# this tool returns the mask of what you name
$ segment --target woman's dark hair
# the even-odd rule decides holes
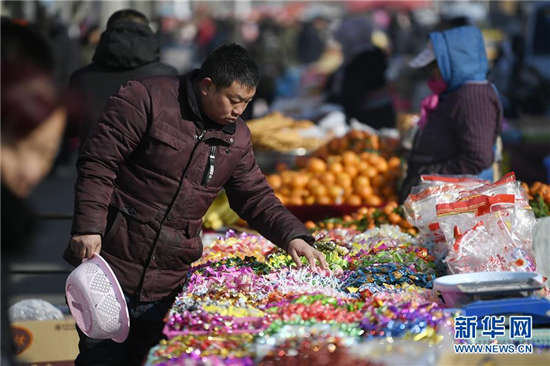
[[[259,71],[257,63],[251,54],[239,45],[232,43],[230,44],[223,44],[215,48],[202,65],[199,75],[199,80],[209,77],[218,88],[230,87],[233,81],[250,88],[256,88],[259,83]]]
[[[1,20],[1,55],[2,61],[18,62],[25,61],[33,64],[44,71],[50,73],[54,71],[54,57],[50,42],[45,35],[32,25],[24,21],[2,17]]]

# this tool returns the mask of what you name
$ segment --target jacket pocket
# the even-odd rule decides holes
[[[115,186],[111,199],[109,213],[116,212],[114,220],[108,220],[108,223],[113,222],[104,239],[102,249],[119,259],[129,262],[140,263],[144,261],[144,255],[153,243],[156,236],[156,231],[153,226],[153,222],[159,212],[159,208],[140,200]]]
[[[110,205],[107,220],[107,226],[106,230],[105,235],[102,241],[102,245],[106,245],[111,242],[115,234],[119,228],[123,217],[122,213],[117,209],[112,209]],[[114,217],[113,220],[109,217]]]
[[[159,141],[169,146],[178,151],[185,145],[185,141],[154,125],[149,129],[148,135],[154,139]]]
[[[115,186],[111,199],[110,205],[114,207],[126,215],[141,223],[150,223],[155,219],[160,209],[133,196],[116,187]]]
[[[197,219],[193,220],[188,220],[188,223],[184,231],[186,238],[190,239],[192,238],[199,237],[202,231],[202,219]]]

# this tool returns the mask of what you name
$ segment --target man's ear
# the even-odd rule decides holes
[[[200,83],[200,85],[201,95],[206,96],[209,94],[212,94],[215,89],[215,85],[212,80],[211,78],[205,77]]]

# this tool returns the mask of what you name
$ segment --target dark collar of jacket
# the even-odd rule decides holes
[[[181,113],[183,119],[187,115],[191,114],[193,117],[193,121],[201,130],[214,131],[220,131],[228,135],[234,135],[236,131],[236,124],[233,123],[222,125],[212,121],[202,114],[195,94],[193,88],[193,81],[198,75],[200,69],[196,69],[181,77],[180,84],[180,93],[181,97],[180,102],[182,108]],[[189,113],[186,113],[186,109]]]
[[[108,29],[102,33],[101,38],[94,55],[92,61],[96,64],[117,69],[133,69],[160,60],[159,53],[159,47],[155,36],[150,27],[137,23],[129,21],[118,21],[112,28]]]

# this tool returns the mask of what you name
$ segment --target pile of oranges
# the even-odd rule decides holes
[[[529,186],[525,183],[522,183],[522,186],[525,190],[527,192],[530,205],[536,218],[546,217],[550,216],[550,186],[540,182],[536,182]]]
[[[342,218],[333,218],[322,221],[317,224],[311,221],[305,223],[306,227],[311,231],[325,229],[329,230],[342,228],[346,228],[363,232],[374,228],[384,224],[389,224],[398,226],[401,231],[414,235],[418,233],[417,229],[405,219],[403,211],[396,202],[392,202],[381,208],[370,208],[362,207],[356,212],[350,215],[347,215]]]
[[[541,182],[536,182],[529,186],[525,183],[522,183],[522,187],[524,188],[527,193],[529,197],[529,200],[534,200],[536,195],[540,195],[543,200],[546,204],[550,205],[550,186]]]
[[[325,160],[318,157],[311,158],[307,161],[306,166],[298,171],[287,170],[267,177],[268,182],[284,205],[307,205],[318,204],[322,205],[343,204],[354,206],[360,206],[364,205],[376,207],[381,205],[385,202],[397,201],[396,183],[401,174],[401,160],[396,157],[386,159],[375,153],[366,152],[360,153],[348,150],[340,155],[330,156]]]
[[[380,138],[379,136],[363,131],[353,130],[342,137],[332,139],[329,143],[315,151],[311,156],[320,158],[326,161],[329,156],[340,155],[349,150],[359,154],[366,151],[378,151],[382,156],[387,157],[394,155],[395,152],[399,145],[399,140],[388,138]],[[298,164],[303,163],[301,159]]]

